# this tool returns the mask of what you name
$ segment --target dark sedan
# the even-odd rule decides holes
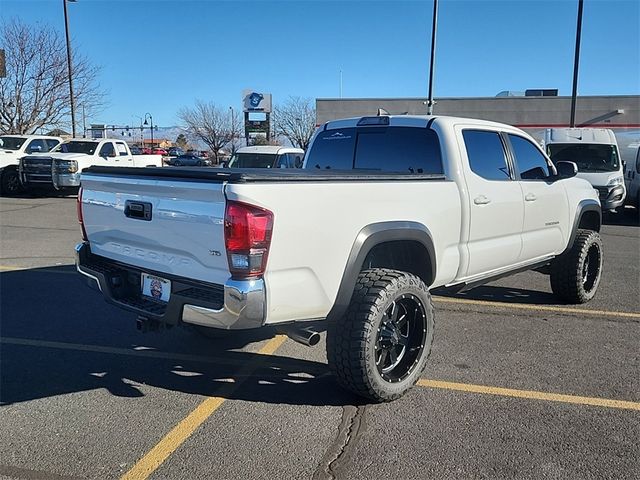
[[[167,163],[173,166],[208,166],[212,163],[207,159],[191,154],[186,154],[170,159]]]

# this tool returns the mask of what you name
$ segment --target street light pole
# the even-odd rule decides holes
[[[430,63],[429,80],[428,90],[427,111],[427,115],[432,115],[434,103],[433,98],[433,84],[434,66],[435,60],[436,40],[437,24],[438,4],[438,0],[434,0],[434,4],[432,24],[431,49]]]
[[[151,114],[149,113],[145,113],[145,118],[144,125],[148,125],[147,119],[148,117],[150,121],[151,137],[151,147],[153,150],[154,144],[154,131],[153,118]]]
[[[579,0],[578,9],[576,39],[574,63],[573,82],[572,93],[570,126],[571,128],[575,127],[575,116],[576,104],[577,90],[578,78],[579,60],[580,52],[581,34],[582,24],[583,4],[583,0]]]
[[[67,8],[67,1],[75,2],[77,0],[62,0],[63,2],[64,17],[65,23],[67,57],[68,73],[69,78],[68,79],[70,95],[71,120],[72,126],[72,137],[75,138],[76,136],[75,109],[75,104],[73,88],[72,60],[69,30],[69,26]]]

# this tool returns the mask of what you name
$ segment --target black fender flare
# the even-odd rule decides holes
[[[333,306],[326,318],[332,320],[339,318],[345,313],[349,305],[357,279],[365,260],[370,251],[377,245],[393,241],[416,241],[425,247],[429,255],[431,267],[430,278],[432,282],[436,275],[436,253],[431,233],[426,226],[418,222],[404,221],[391,221],[371,224],[366,226],[360,230],[352,246]]]
[[[579,202],[577,207],[575,216],[573,220],[573,223],[569,238],[568,244],[563,253],[564,253],[570,250],[575,240],[583,216],[588,212],[595,212],[598,216],[598,232],[602,223],[602,212],[600,204],[596,200],[590,199],[584,199]]]

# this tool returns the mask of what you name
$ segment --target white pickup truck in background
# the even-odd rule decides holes
[[[124,141],[108,139],[71,139],[60,144],[48,153],[28,155],[21,159],[19,168],[20,180],[25,189],[34,192],[39,190],[76,191],[80,186],[80,174],[82,170],[91,166],[138,167],[162,167],[162,155],[132,155],[128,145]]]
[[[77,269],[112,303],[138,314],[138,326],[144,330],[164,325],[191,324],[212,329],[242,329],[275,326],[295,340],[310,345],[317,343],[320,329],[327,329],[327,360],[340,385],[375,402],[397,399],[417,381],[426,365],[434,333],[434,309],[429,292],[432,288],[468,289],[503,276],[533,268],[550,276],[552,290],[564,302],[583,303],[595,296],[602,270],[601,211],[597,193],[587,181],[576,178],[577,165],[565,161],[554,165],[530,136],[515,127],[485,121],[447,117],[378,116],[332,121],[318,128],[306,156],[303,169],[122,169],[93,167],[83,172],[78,212],[85,241],[76,247]]]
[[[0,193],[3,195],[14,195],[18,193],[22,190],[18,173],[19,161],[23,156],[31,154],[48,152],[62,142],[62,139],[58,137],[37,135],[6,135],[0,136]]]

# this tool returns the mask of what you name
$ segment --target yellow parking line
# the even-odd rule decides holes
[[[562,394],[525,390],[520,390],[462,383],[457,383],[435,380],[421,379],[416,384],[422,387],[434,388],[484,394],[530,399],[575,404],[632,410],[640,411],[640,402],[635,402],[602,398],[586,397]]]
[[[615,317],[632,318],[640,319],[640,312],[622,312],[601,310],[583,309],[567,307],[559,307],[546,305],[526,304],[479,300],[434,296],[434,301],[444,303],[464,304],[471,305],[488,306],[536,311],[546,311],[558,313],[583,314],[583,315]]]
[[[241,385],[243,380],[234,383],[230,383],[223,387],[222,396],[210,397],[206,399],[194,410],[179,423],[128,471],[122,476],[120,480],[142,480],[147,478],[179,447],[194,433],[196,429],[220,407],[225,401],[224,397],[229,395]],[[257,353],[264,355],[271,355],[283,344],[287,337],[282,335],[278,335],[265,344]],[[245,366],[238,374],[238,377],[245,378],[256,368],[257,364]]]

